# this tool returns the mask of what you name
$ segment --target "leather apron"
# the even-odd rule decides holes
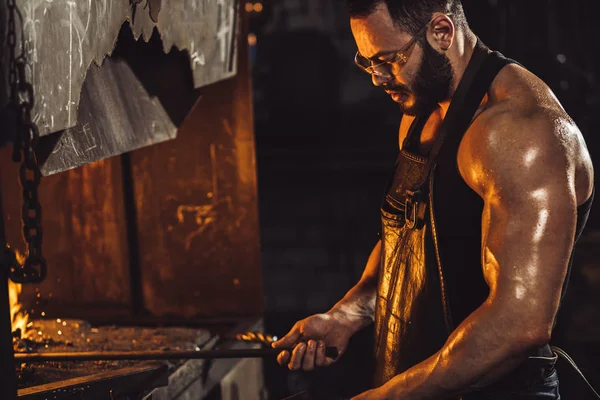
[[[491,83],[501,68],[510,62],[492,53],[478,40],[477,46],[449,107],[429,155],[425,157],[411,150],[411,143],[418,142],[421,131],[429,115],[416,118],[404,142],[397,161],[394,175],[381,208],[381,230],[382,250],[375,315],[375,387],[379,386],[439,351],[454,328],[453,319],[443,261],[440,251],[440,239],[436,223],[436,210],[439,199],[435,194],[437,186],[435,177],[438,155],[443,152],[445,139],[451,142],[458,136],[458,142],[466,131]],[[486,299],[477,297],[466,307],[474,310]],[[473,238],[475,248],[480,249],[481,243],[480,239]],[[481,263],[477,263],[478,272],[481,276]],[[480,261],[480,250],[474,255]],[[457,155],[455,151],[453,157],[454,163]],[[461,315],[459,322],[467,316]],[[453,273],[455,279],[461,278]],[[486,289],[482,276],[481,281]]]

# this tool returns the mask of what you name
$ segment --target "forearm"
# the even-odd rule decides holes
[[[442,349],[430,358],[392,379],[387,385],[392,397],[404,400],[415,399],[434,399],[451,397],[471,391],[485,383],[490,383],[499,378],[523,361],[530,350],[544,341],[544,335],[528,327],[527,323],[514,315],[501,315],[490,303],[485,303],[461,324],[453,333]]]
[[[328,313],[338,318],[344,319],[355,333],[361,330],[372,323],[374,318],[377,283],[376,279],[361,279],[361,281],[348,292]]]
[[[328,313],[337,317],[342,318],[349,323],[354,332],[359,331],[373,322],[375,310],[375,305],[381,250],[381,241],[379,241],[374,248],[370,255],[364,272],[360,280]]]

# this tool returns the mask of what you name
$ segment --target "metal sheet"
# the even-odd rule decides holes
[[[131,254],[139,251],[140,281],[149,315],[166,317],[208,316],[259,315],[263,310],[263,295],[261,283],[260,254],[249,59],[244,45],[241,49],[236,77],[199,90],[201,97],[196,108],[183,124],[176,139],[131,152],[132,178],[134,187],[133,212],[124,201],[124,192],[122,159],[114,157],[42,179],[40,190],[43,214],[44,254],[48,262],[48,278],[40,284],[24,286],[22,302],[34,319],[44,310],[47,316],[80,318],[101,317],[111,319],[130,314],[132,305]],[[18,184],[18,166],[11,162],[11,148],[0,148],[0,180],[7,236],[12,247],[23,253],[25,248],[21,233],[21,190]],[[128,246],[132,241],[127,231],[128,220],[137,220],[137,228],[133,232],[140,246]],[[247,34],[246,30],[239,33],[240,38]]]
[[[237,54],[235,41],[237,28],[236,0],[176,0],[165,1],[155,0],[153,1],[142,1],[141,5],[148,4],[148,10],[136,15],[133,27],[136,38],[142,35],[147,41],[156,26],[163,40],[163,49],[167,54],[173,46],[181,50],[188,50],[196,89],[234,75],[236,71],[236,62]],[[153,21],[152,16],[158,16],[158,24]]]
[[[93,314],[95,309],[102,309],[105,314],[114,315],[130,313],[130,299],[129,258],[125,222],[126,216],[123,204],[123,194],[121,160],[115,157],[42,179],[39,196],[42,204],[43,252],[49,266],[47,280],[37,285],[24,285],[21,300],[31,317],[37,318],[43,310],[48,314],[52,307],[59,311],[58,317],[62,318],[67,316],[82,317]],[[14,249],[25,255],[25,244],[22,237],[21,216],[22,209],[21,190],[18,180],[18,166],[11,161],[11,147],[0,148],[0,182],[3,204],[3,215],[7,240]]]
[[[119,31],[124,21],[133,21],[133,29],[137,39],[141,36],[147,40],[155,27],[161,34],[166,53],[174,47],[188,50],[195,86],[200,87],[235,75],[235,0],[189,0],[162,2],[156,0],[144,1],[132,8],[129,0],[17,0],[17,5],[23,17],[23,24],[16,23],[19,38],[22,27],[29,78],[35,89],[36,104],[32,114],[39,127],[42,136],[75,126],[82,87],[88,69],[92,62],[100,63],[115,47]],[[0,14],[2,30],[0,35],[6,36],[6,0],[1,0]],[[3,65],[2,81],[6,80],[6,65]],[[4,90],[0,98],[6,98],[5,85],[0,85]]]
[[[38,157],[43,175],[49,175],[98,161],[105,158],[121,154],[149,145],[176,138],[177,129],[158,100],[150,96],[124,61],[107,58],[101,68],[91,65],[82,92],[76,127],[42,138],[38,151]]]
[[[193,110],[180,128],[176,139],[157,146],[146,147],[131,154],[139,244],[139,261],[145,308],[155,316],[171,315],[176,316],[259,315],[263,312],[255,159],[249,63],[245,46],[240,48],[238,73],[235,78],[200,89],[201,96]],[[240,33],[240,38],[248,34],[245,28]]]

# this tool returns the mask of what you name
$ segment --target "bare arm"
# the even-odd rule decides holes
[[[373,249],[369,257],[364,271],[360,280],[328,313],[344,319],[348,321],[352,327],[354,333],[364,328],[373,322],[374,317],[378,275],[381,256],[381,240],[379,240]]]
[[[542,115],[518,119],[513,114],[491,120],[490,128],[482,127],[464,143],[459,158],[459,165],[467,183],[484,199],[484,212],[482,218],[482,252],[483,272],[490,289],[489,298],[453,332],[441,350],[428,359],[396,377],[382,387],[356,398],[432,399],[444,398],[470,391],[482,381],[494,380],[525,359],[529,351],[548,342],[557,309],[574,237],[576,222],[576,200],[574,184],[574,164],[568,146],[572,130]]]
[[[285,336],[273,344],[273,348],[294,348],[291,354],[287,351],[282,351],[277,358],[279,365],[287,365],[289,369],[294,370],[300,369],[311,370],[318,366],[327,366],[336,361],[325,356],[325,346],[332,346],[338,349],[340,356],[345,352],[350,337],[373,321],[378,274],[381,250],[381,242],[379,241],[372,251],[363,274],[359,282],[327,313],[314,315],[297,322]]]

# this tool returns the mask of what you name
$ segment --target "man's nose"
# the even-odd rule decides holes
[[[390,82],[392,78],[384,76],[372,74],[372,82],[374,86],[379,87],[383,86],[385,84]]]

